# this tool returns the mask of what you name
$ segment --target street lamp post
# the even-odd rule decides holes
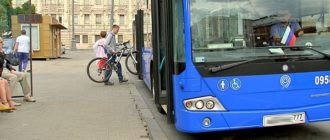
[[[31,0],[29,0],[29,30],[30,44],[30,48],[29,52],[31,53],[29,53],[30,59],[30,78],[31,90],[30,88],[31,92],[31,96],[33,96],[33,74],[32,59],[32,54],[33,50],[32,45],[32,5]]]
[[[110,25],[110,30],[111,30],[114,23],[114,0],[111,0],[111,12]]]
[[[71,49],[72,51],[76,50],[75,34],[74,17],[74,0],[72,0],[72,44]]]

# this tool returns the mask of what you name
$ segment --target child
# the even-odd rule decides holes
[[[93,46],[93,48],[96,53],[96,57],[106,58],[107,57],[106,52],[105,45],[106,47],[106,40],[105,38],[107,34],[105,31],[101,31],[100,33],[101,39],[97,40]]]

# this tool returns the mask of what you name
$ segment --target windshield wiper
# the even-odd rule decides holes
[[[246,47],[229,47],[227,48],[193,48],[193,51],[203,52],[216,51],[233,51],[242,49],[246,49]]]
[[[315,49],[313,47],[319,47],[321,46],[316,46],[310,47],[312,46],[289,46],[291,47],[283,46],[272,46],[268,48],[277,48],[288,49],[299,50],[308,49],[320,54],[324,56],[325,59],[329,59],[330,61],[330,55]]]
[[[214,66],[210,68],[209,69],[210,72],[214,73],[225,70],[235,67],[252,62],[261,60],[265,60],[284,59],[316,59],[314,58],[309,58],[314,54],[308,54],[292,55],[288,55],[284,54],[282,55],[273,55],[261,56],[257,56],[257,58],[231,63],[218,66]],[[324,59],[326,59],[330,60],[330,55],[315,49],[311,47],[301,46],[294,46],[292,47],[268,47],[270,48],[274,48],[293,49],[299,50],[304,49],[308,49],[320,54],[324,56]],[[319,59],[321,58],[316,58]]]
[[[318,53],[324,56],[324,58],[325,58],[329,60],[330,60],[330,55],[315,49],[311,47],[305,47],[308,49]]]
[[[255,58],[257,59],[253,59],[241,61],[227,64],[222,65],[218,66],[216,66],[209,68],[209,71],[213,73],[214,73],[225,70],[235,67],[239,66],[240,65],[249,63],[255,61],[259,60],[263,60],[264,58],[263,59],[259,58]]]
[[[304,57],[313,55],[311,54],[303,54],[301,55],[277,55],[257,56],[257,58],[246,60],[241,61],[227,64],[222,65],[218,66],[214,66],[210,68],[209,69],[210,72],[214,73],[225,70],[235,67],[245,64],[247,64],[251,62],[263,60],[267,60],[284,59],[291,59]]]

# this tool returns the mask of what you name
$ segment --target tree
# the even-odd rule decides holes
[[[10,27],[11,22],[10,18],[12,11],[13,7],[12,9],[12,0],[1,0],[0,3],[0,30],[1,32],[5,31],[9,31],[11,26]]]
[[[14,13],[15,15],[22,14],[30,14],[30,9],[29,2],[25,2],[21,7],[17,7],[14,9]],[[35,5],[32,4],[31,8],[32,6],[32,14],[35,14],[36,10],[36,9]]]
[[[30,14],[30,8],[29,1],[26,2],[20,7],[13,8],[12,5],[12,0],[0,0],[0,33],[2,33],[4,31],[10,31],[11,29],[11,15],[26,14]],[[32,3],[32,14],[35,14],[36,10],[36,8]]]

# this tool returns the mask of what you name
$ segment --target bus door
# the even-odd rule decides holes
[[[151,1],[152,6],[151,11],[152,9],[152,29],[153,35],[152,39],[153,45],[153,75],[155,95],[155,102],[158,109],[161,112],[165,111],[168,115],[169,121],[172,121],[172,113],[173,109],[172,102],[172,86],[173,64],[173,51],[171,47],[172,42],[171,39],[172,38],[171,33],[170,8],[169,1],[165,0],[160,0],[156,1]]]
[[[159,112],[164,113],[167,111],[166,75],[167,71],[166,49],[165,26],[164,21],[165,23],[164,14],[165,10],[163,4],[163,0],[159,1],[152,1],[152,8],[150,9],[138,10],[134,22],[135,30],[133,34],[134,36],[134,42],[136,47],[139,52],[142,52],[140,56],[141,60],[138,60],[140,65],[139,65],[141,76],[140,74],[139,78],[144,80],[145,83],[153,93],[153,97],[156,105]],[[148,22],[150,19],[151,23]],[[149,15],[151,13],[152,17]]]
[[[136,15],[135,16],[135,21],[133,21],[133,42],[136,50],[142,53],[138,53],[137,57],[137,61],[140,62],[142,62],[143,52],[144,44],[143,39],[144,41],[143,30],[143,10],[138,10]],[[143,63],[138,63],[137,69],[138,73],[140,73],[138,77],[140,78],[138,79],[144,79],[142,75],[143,75],[147,72],[143,69]]]
[[[153,59],[152,72],[153,86],[152,84],[154,95],[155,103],[157,107],[160,112],[164,113],[167,104],[166,101],[166,79],[165,75],[166,71],[165,65],[166,67],[166,59],[165,55],[166,51],[164,33],[165,27],[163,13],[164,15],[164,9],[162,5],[163,1],[164,0],[159,0],[161,1],[152,1],[152,23],[153,29],[152,27],[153,37]]]

